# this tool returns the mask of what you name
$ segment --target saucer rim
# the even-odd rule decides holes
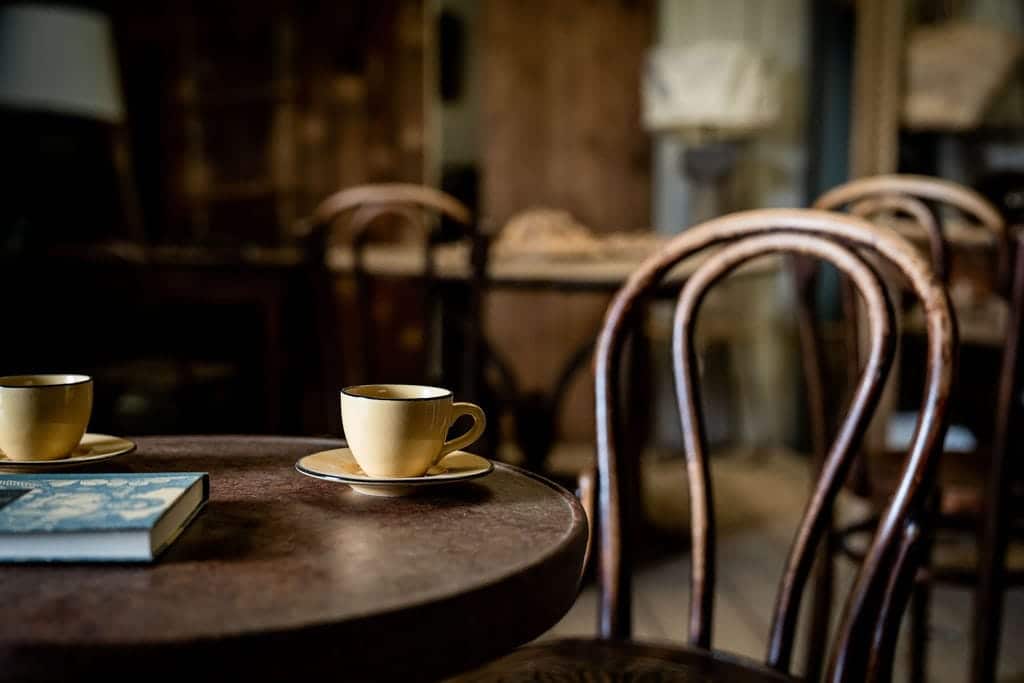
[[[82,437],[83,441],[86,436],[105,437],[125,442],[130,445],[123,450],[99,455],[82,456],[62,458],[50,460],[15,460],[6,458],[0,459],[0,471],[7,469],[23,469],[28,470],[47,469],[51,468],[56,469],[66,468],[97,463],[134,453],[138,447],[137,442],[127,438],[111,434],[86,432]]]
[[[294,468],[299,473],[312,478],[347,484],[354,484],[360,486],[436,486],[467,481],[491,474],[495,468],[495,464],[493,460],[465,451],[453,451],[453,453],[465,453],[473,456],[487,463],[486,467],[482,467],[480,470],[441,479],[437,475],[397,478],[363,478],[317,472],[301,465],[302,461],[309,457],[332,451],[345,450],[351,452],[350,448],[344,447],[339,447],[316,452],[305,455],[295,462]]]

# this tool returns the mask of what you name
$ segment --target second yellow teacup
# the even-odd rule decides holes
[[[374,384],[349,387],[341,390],[341,413],[344,432],[353,457],[365,473],[371,477],[398,478],[421,476],[447,454],[467,447],[480,437],[486,426],[485,415],[480,407],[471,403],[454,402],[452,391],[438,387],[398,384]],[[462,415],[472,416],[474,423],[465,435],[446,441],[449,428]]]
[[[93,380],[85,375],[63,374],[42,374],[38,375],[17,375],[0,377],[0,451],[11,460],[54,460],[69,456],[80,442],[87,428],[92,409],[93,395]]]

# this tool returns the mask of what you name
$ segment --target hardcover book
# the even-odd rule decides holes
[[[152,562],[181,532],[198,513],[209,498],[209,479],[206,473],[168,473],[164,474],[64,474],[0,475],[0,562]]]

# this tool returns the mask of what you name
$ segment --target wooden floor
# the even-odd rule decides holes
[[[809,487],[805,460],[795,455],[777,452],[731,454],[716,458],[712,466],[720,534],[718,563],[719,573],[714,636],[714,647],[762,660],[773,601],[784,558]],[[649,519],[667,534],[660,548],[647,549],[650,556],[637,571],[634,607],[635,636],[642,640],[682,642],[685,634],[685,617],[688,601],[688,554],[683,545],[687,517],[683,471],[679,460],[652,457],[644,467],[645,503]],[[928,673],[930,681],[965,681],[969,652],[968,628],[971,616],[971,593],[960,589],[940,588],[934,592]],[[998,680],[1024,682],[1024,589],[1011,593],[1007,605]],[[594,635],[596,626],[596,591],[592,585],[586,587],[571,612],[543,638]],[[567,471],[577,467],[581,454],[574,448],[556,454],[554,468]],[[895,681],[905,680],[906,642],[902,639]],[[844,595],[853,570],[842,561],[840,595]],[[843,514],[855,514],[850,501],[843,501]],[[801,651],[793,661],[802,662]]]

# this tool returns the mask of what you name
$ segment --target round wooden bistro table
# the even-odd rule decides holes
[[[137,451],[118,466],[93,471],[205,471],[212,481],[209,505],[153,565],[0,565],[0,678],[7,680],[46,680],[147,678],[191,680],[230,676],[230,680],[297,680],[300,675],[329,674],[333,680],[432,679],[461,671],[508,652],[546,631],[569,609],[577,594],[587,534],[585,515],[573,495],[540,477],[501,463],[487,477],[402,498],[360,496],[344,485],[306,478],[292,468],[300,456],[340,445],[338,440],[236,436],[140,438]]]

